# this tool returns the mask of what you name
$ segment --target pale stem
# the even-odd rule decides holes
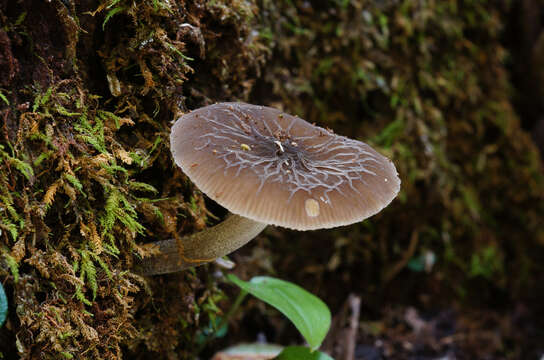
[[[206,230],[177,239],[168,239],[151,244],[158,247],[159,254],[143,258],[136,264],[135,271],[142,275],[156,275],[177,272],[192,267],[198,266],[229,254],[246,244],[259,234],[268,225],[237,215],[232,214],[222,222]]]

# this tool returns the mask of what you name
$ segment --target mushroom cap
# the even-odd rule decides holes
[[[400,188],[400,180],[392,162],[365,143],[344,137],[273,108],[242,103],[217,103],[182,115],[173,126],[170,137],[172,153],[176,163],[201,191],[231,212],[256,221],[298,230],[308,230],[334,227],[358,222],[375,214],[389,204],[396,196]]]

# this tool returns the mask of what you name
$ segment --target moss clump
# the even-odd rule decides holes
[[[0,277],[17,311],[10,311],[7,326],[2,329],[0,352],[15,355],[15,348],[21,358],[121,358],[123,352],[157,353],[192,357],[202,339],[199,330],[207,327],[222,311],[214,304],[223,297],[214,280],[190,272],[174,276],[165,284],[146,281],[130,272],[134,256],[143,256],[145,241],[175,237],[179,233],[202,229],[207,221],[207,211],[202,197],[173,165],[168,147],[169,126],[174,113],[186,110],[185,95],[204,103],[208,97],[228,97],[249,91],[248,75],[257,72],[266,52],[256,41],[243,42],[255,22],[254,5],[242,1],[227,5],[221,2],[193,3],[107,1],[86,3],[60,2],[46,5],[27,0],[14,7],[11,3],[0,5],[0,18],[6,22],[0,37],[5,56],[0,58],[0,65],[12,64],[1,79],[0,202]],[[203,85],[186,85],[198,70],[209,80],[198,79]],[[157,300],[150,304],[152,292]]]

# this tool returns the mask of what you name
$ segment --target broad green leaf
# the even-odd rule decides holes
[[[0,327],[2,326],[5,320],[7,315],[8,307],[7,298],[3,287],[1,283],[0,284]]]
[[[254,277],[248,282],[243,281],[231,274],[226,277],[242,289],[279,310],[282,313],[292,322],[302,335],[313,350],[317,349],[321,344],[330,327],[331,321],[331,314],[326,304],[317,297],[298,286],[289,282],[270,277]]]
[[[335,360],[327,354],[317,351],[312,352],[309,348],[301,346],[291,346],[285,348],[274,360]]]

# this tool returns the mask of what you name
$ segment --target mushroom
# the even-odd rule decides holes
[[[336,227],[361,221],[377,213],[395,199],[400,187],[400,180],[392,162],[365,143],[344,137],[273,108],[242,103],[217,103],[182,115],[173,126],[170,137],[172,154],[176,163],[201,191],[234,214],[218,225],[178,240],[172,239],[157,242],[158,254],[143,259],[139,265],[141,274],[152,275],[178,271],[205,263],[228,254],[250,241],[269,224],[297,230],[310,230]]]

